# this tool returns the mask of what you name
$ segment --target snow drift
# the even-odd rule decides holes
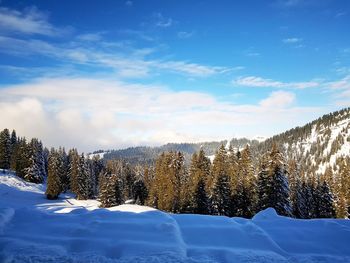
[[[152,208],[134,205],[124,205],[107,209],[100,209],[96,200],[78,201],[67,195],[55,201],[45,199],[43,186],[25,182],[10,174],[0,174],[0,262],[350,262],[349,242],[350,238],[350,220],[333,219],[299,220],[278,216],[274,210],[270,208],[257,214],[252,220],[214,216],[192,215],[177,215],[165,213]]]

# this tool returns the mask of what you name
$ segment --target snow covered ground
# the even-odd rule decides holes
[[[239,262],[350,262],[350,220],[298,220],[278,216],[273,209],[268,209],[256,215],[252,220],[214,216],[188,215],[175,215],[162,212],[152,208],[134,205],[124,205],[107,209],[100,209],[96,200],[78,201],[67,195],[56,201],[48,201],[43,194],[45,186],[28,183],[8,174],[0,174],[0,262],[120,262],[124,263],[129,262]]]

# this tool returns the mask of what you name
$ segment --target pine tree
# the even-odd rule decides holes
[[[193,212],[197,214],[208,214],[209,212],[209,202],[206,190],[206,186],[203,178],[200,178],[196,186],[193,198],[194,204],[194,210]]]
[[[208,214],[210,210],[208,196],[208,184],[210,184],[211,178],[211,164],[209,158],[206,157],[203,149],[201,148],[199,152],[192,155],[189,178],[188,187],[188,193],[184,198],[187,205],[187,209],[186,212],[201,214]]]
[[[77,181],[78,185],[77,186],[77,199],[80,200],[86,200],[92,197],[92,187],[91,176],[89,168],[86,161],[85,160],[84,154],[83,153],[80,157],[79,162],[79,171]]]
[[[59,157],[60,159],[59,153],[52,148],[50,152],[49,159],[48,169],[47,188],[46,193],[45,193],[48,199],[53,200],[53,199],[57,199],[62,190],[61,180],[59,172]]]
[[[220,175],[215,179],[212,191],[212,207],[214,214],[219,215],[231,216],[232,212],[231,201],[232,192],[231,191],[229,178],[227,175],[223,174],[221,175]]]
[[[287,176],[287,171],[284,163],[283,158],[276,145],[274,145],[268,157],[268,163],[263,166],[266,167],[267,177],[265,174],[259,173],[258,183],[259,187],[259,197],[262,197],[263,199],[259,201],[259,205],[260,209],[267,207],[273,207],[279,215],[292,216],[292,210],[290,201],[289,196],[289,188]]]
[[[11,168],[15,171],[17,176],[24,178],[24,177],[26,173],[26,168],[27,168],[31,165],[30,160],[30,148],[28,144],[27,143],[25,138],[20,138],[15,148],[15,152],[13,154],[13,158],[11,158]]]
[[[71,191],[77,195],[78,191],[78,182],[79,170],[79,166],[80,158],[78,153],[76,149],[72,149],[69,151],[68,158],[69,165],[68,168],[68,174],[70,182],[70,187]]]
[[[303,219],[308,218],[308,210],[309,208],[307,206],[305,194],[305,187],[307,187],[305,183],[304,185],[298,177],[295,182],[294,197],[292,205],[292,211],[293,215],[297,218],[301,218]]]
[[[211,192],[211,196],[212,208],[214,214],[221,215],[232,216],[233,210],[231,205],[232,197],[232,193],[230,180],[229,173],[229,166],[227,153],[225,148],[222,144],[215,156],[213,163],[213,184]]]
[[[335,216],[334,203],[333,196],[329,187],[326,181],[324,181],[318,185],[318,191],[320,194],[318,201],[319,208],[318,210],[319,212],[318,217],[321,218],[332,218]]]
[[[61,183],[62,188],[62,192],[66,192],[70,187],[69,172],[69,164],[68,157],[65,151],[65,149],[60,147],[58,151],[57,157],[58,167],[58,171]]]
[[[99,180],[99,176],[102,171],[104,170],[104,166],[103,162],[100,158],[99,155],[95,155],[91,160],[91,169],[93,185],[93,191],[95,195],[98,193]]]
[[[120,187],[121,183],[121,182],[115,174],[111,175],[104,174],[106,175],[101,176],[100,184],[99,199],[101,203],[101,205],[99,206],[106,208],[119,205],[122,203],[122,192]]]
[[[11,155],[10,168],[12,168],[12,161],[15,157],[15,153],[17,146],[17,141],[18,143],[16,132],[14,129],[11,134],[10,142],[11,146]]]
[[[348,200],[350,193],[350,168],[349,164],[345,158],[341,158],[339,161],[339,175],[337,179],[335,184],[336,194],[336,212],[337,218],[348,218],[349,216],[349,198]]]
[[[24,179],[30,182],[37,183],[41,183],[43,182],[45,177],[46,177],[45,165],[43,157],[43,150],[41,142],[36,139],[32,139],[30,145],[29,144],[30,153],[29,162],[30,162],[29,166],[25,169]]]
[[[148,191],[143,180],[140,178],[134,182],[133,187],[133,199],[134,199],[136,204],[144,205],[145,201],[146,200],[148,195]]]
[[[4,130],[0,132],[0,169],[10,169],[11,159],[11,141],[10,134],[8,129],[4,129]]]
[[[186,173],[184,165],[184,158],[181,153],[173,152],[166,153],[162,153],[156,160],[155,173],[155,177],[149,193],[148,204],[160,209],[171,212],[176,213],[180,212],[182,207],[183,186],[186,181]]]
[[[250,150],[248,144],[241,153],[240,158],[238,161],[238,172],[237,176],[238,180],[236,183],[236,188],[234,194],[234,207],[236,208],[235,215],[242,217],[251,218],[255,214],[257,203],[257,181],[255,176],[253,167],[252,162]]]
[[[272,181],[267,169],[268,163],[268,156],[264,155],[261,160],[260,165],[260,171],[258,174],[257,184],[258,194],[258,210],[260,211],[265,209],[269,207],[270,205],[270,197],[272,194],[273,189],[272,185]]]

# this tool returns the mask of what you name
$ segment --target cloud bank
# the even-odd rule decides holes
[[[320,109],[308,107],[295,107],[296,96],[291,92],[279,91],[272,93],[255,105],[235,104],[225,101],[221,101],[209,94],[191,91],[175,91],[163,86],[130,84],[114,79],[64,78],[42,78],[27,84],[6,86],[0,89],[0,110],[2,117],[1,128],[14,128],[22,135],[42,138],[45,144],[49,146],[56,146],[77,147],[85,151],[89,151],[102,148],[118,148],[136,145],[157,145],[169,142],[196,142],[210,140],[218,140],[235,136],[253,136],[257,134],[270,135],[271,126],[280,131],[294,126],[317,116]]]

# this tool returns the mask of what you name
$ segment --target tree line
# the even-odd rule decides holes
[[[257,165],[253,162],[251,151],[248,145],[243,150],[227,149],[222,145],[218,148],[212,163],[202,148],[193,154],[189,165],[186,164],[183,153],[174,151],[161,153],[152,165],[130,164],[122,160],[103,160],[97,156],[89,157],[78,153],[77,149],[70,149],[67,153],[64,148],[46,150],[38,139],[33,139],[27,143],[25,138],[17,138],[15,130],[11,133],[6,129],[0,133],[0,168],[15,170],[17,175],[30,182],[41,183],[46,179],[47,185],[46,195],[48,199],[57,199],[60,193],[70,191],[80,200],[96,198],[101,202],[101,207],[109,207],[121,204],[128,200],[143,205],[148,205],[171,213],[192,213],[214,215],[236,216],[250,218],[260,211],[271,206],[281,215],[299,218],[309,218],[348,217],[350,201],[349,158],[344,158],[339,164],[340,175],[335,176],[329,168],[322,176],[306,175],[303,168],[294,160],[286,161],[275,143],[260,159]]]

